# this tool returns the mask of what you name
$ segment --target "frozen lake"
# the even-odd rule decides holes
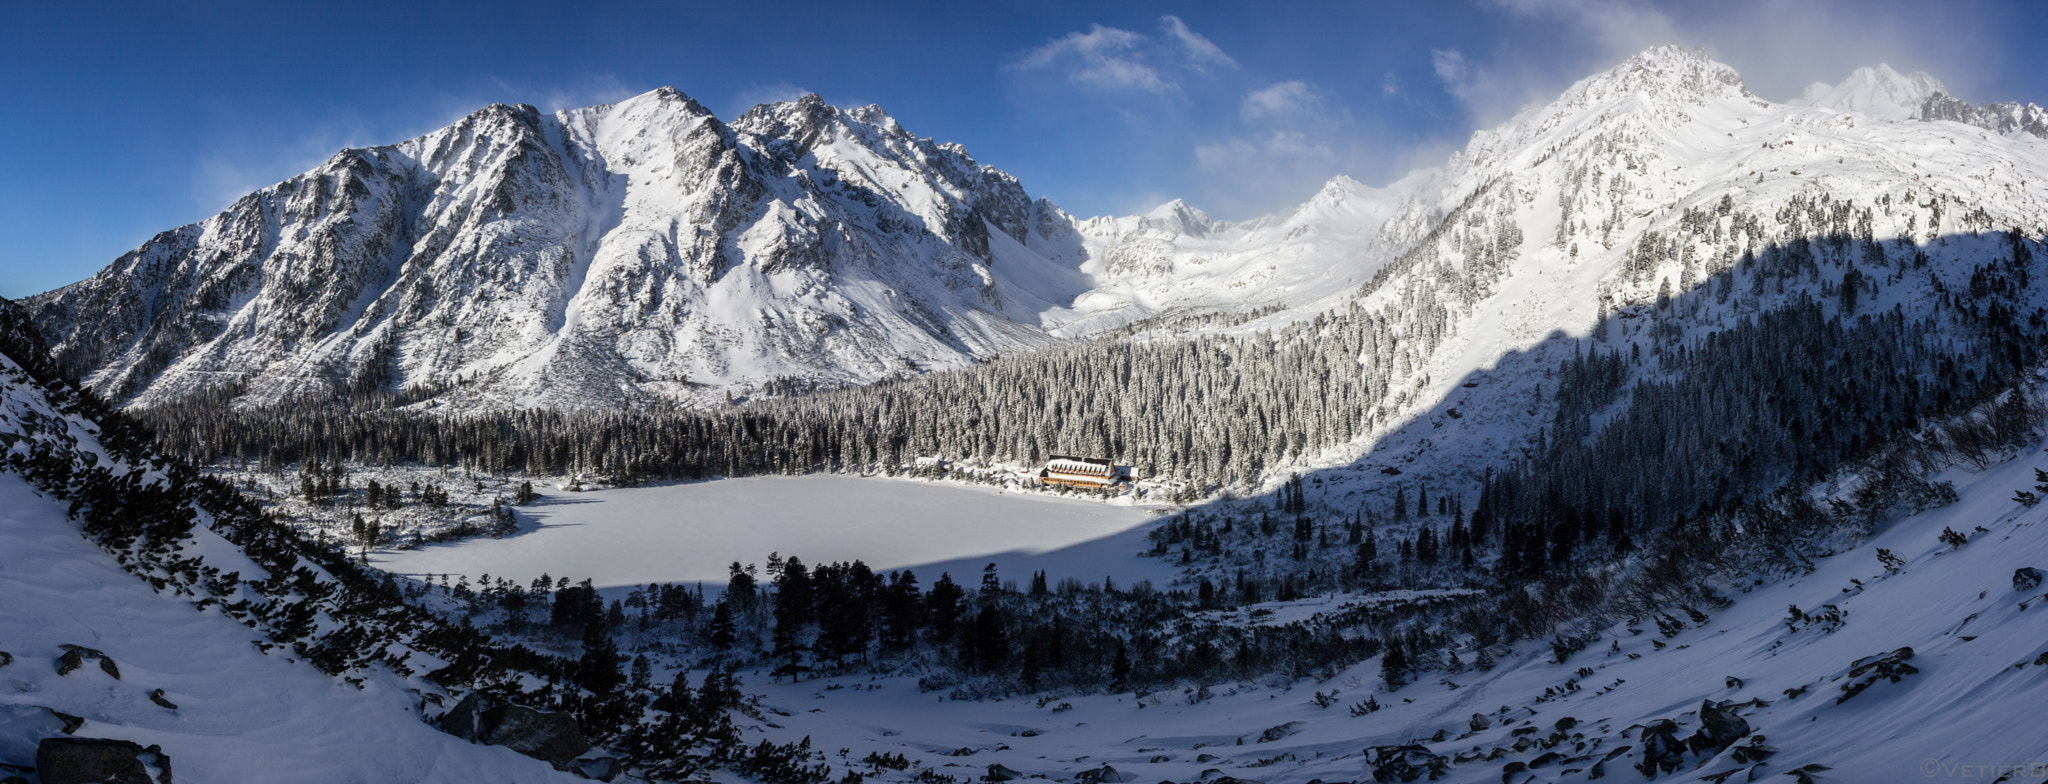
[[[761,477],[573,493],[554,491],[518,511],[521,533],[501,539],[480,538],[405,551],[372,553],[372,563],[394,573],[502,576],[524,584],[544,573],[553,577],[592,578],[599,587],[702,581],[708,587],[724,585],[732,562],[762,564],[771,552],[797,556],[807,564],[860,559],[878,571],[913,568],[925,586],[947,571],[961,584],[976,584],[986,563],[996,563],[1003,578],[1025,584],[1034,569],[1093,583],[1112,575],[1121,586],[1146,578],[1163,587],[1175,572],[1166,563],[1137,555],[1147,547],[1145,533],[1157,516],[1148,508],[1010,492],[984,487],[905,480],[816,475],[793,477]]]

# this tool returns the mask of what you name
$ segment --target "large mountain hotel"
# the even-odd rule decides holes
[[[1114,465],[1112,460],[1105,458],[1082,457],[1053,455],[1045,466],[1036,475],[1037,480],[1044,485],[1074,487],[1089,489],[1107,489],[1128,483],[1131,479],[1131,467]]]

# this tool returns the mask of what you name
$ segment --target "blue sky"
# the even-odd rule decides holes
[[[1027,189],[1082,215],[1132,213],[1178,196],[1223,218],[1251,217],[1301,201],[1337,173],[1378,185],[1440,160],[1469,136],[1650,44],[1703,45],[1768,99],[1791,99],[1810,81],[1839,81],[1854,67],[1879,63],[1931,72],[1964,99],[2048,101],[2048,69],[2028,49],[2048,26],[2048,3],[1740,0],[1710,4],[1575,0],[1469,0],[1431,3],[1177,2],[658,3],[585,1],[570,3],[98,3],[9,3],[0,45],[0,259],[0,296],[20,297],[84,278],[157,232],[208,217],[244,193],[306,171],[342,147],[384,144],[428,132],[490,102],[526,102],[549,110],[601,103],[669,84],[731,118],[755,103],[816,91],[836,105],[881,104],[914,133],[963,144],[980,160],[1018,175]]]

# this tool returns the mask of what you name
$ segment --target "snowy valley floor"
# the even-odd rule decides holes
[[[2010,500],[2048,461],[2037,448],[1981,474],[1952,472],[1960,503],[1890,523],[1872,540],[1820,561],[1815,573],[1733,591],[1734,604],[1668,638],[1653,623],[1605,629],[1590,646],[1557,665],[1546,643],[1525,643],[1491,671],[1432,677],[1388,694],[1379,683],[1376,658],[1324,682],[1219,685],[1199,704],[1188,691],[1116,696],[1065,694],[992,702],[957,701],[918,690],[914,678],[841,678],[789,683],[749,674],[746,689],[765,692],[773,725],[759,728],[778,741],[810,737],[815,747],[857,761],[872,752],[897,753],[963,781],[978,779],[994,764],[1060,781],[1108,763],[1129,781],[1194,781],[1227,776],[1269,782],[1372,780],[1366,748],[1415,742],[1450,760],[1447,782],[1638,780],[1646,724],[1672,718],[1680,741],[1699,729],[1702,700],[1729,701],[1755,735],[1719,753],[1691,754],[1660,780],[1691,781],[1726,773],[1725,781],[1797,780],[1799,770],[1822,782],[2041,781],[2048,777],[2048,725],[2039,715],[2048,698],[2048,585],[2016,591],[2012,576],[2021,566],[2048,568],[2048,504],[2027,510]],[[1853,661],[1912,647],[1915,673],[1877,682],[1842,702]],[[1819,613],[1826,604],[1845,613],[1838,629],[1787,627],[1788,606]],[[1902,571],[1889,575],[1876,556],[1884,547],[1907,561]],[[1971,535],[1960,549],[1937,541],[1945,527]],[[1384,708],[1357,718],[1346,707],[1370,697]],[[1746,750],[1759,746],[1778,750],[1761,764]],[[1317,691],[1337,693],[1329,708],[1311,702]]]

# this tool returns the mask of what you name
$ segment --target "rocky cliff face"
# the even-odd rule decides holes
[[[141,404],[220,387],[258,403],[345,390],[428,389],[445,401],[467,406],[616,406],[666,399],[690,403],[788,380],[824,384],[864,383],[1046,343],[1034,317],[1051,299],[1071,298],[1078,276],[1043,258],[1075,243],[1058,208],[1030,199],[1012,176],[977,163],[962,148],[915,137],[876,107],[837,109],[814,97],[754,109],[729,125],[674,89],[661,89],[620,103],[547,115],[525,106],[490,106],[439,132],[388,147],[343,151],[312,172],[249,195],[219,215],[157,236],[94,277],[27,302],[64,364],[109,396]]]

